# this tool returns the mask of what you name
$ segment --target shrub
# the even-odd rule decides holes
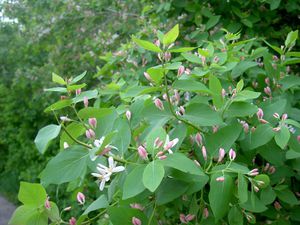
[[[54,73],[51,80],[59,86],[47,90],[61,93],[63,99],[45,108],[45,113],[54,113],[57,123],[41,128],[34,141],[40,153],[45,153],[51,141],[60,136],[60,152],[50,160],[40,176],[41,184],[21,183],[18,199],[23,203],[15,212],[9,224],[46,224],[49,218],[53,224],[69,223],[74,224],[111,224],[231,224],[297,224],[299,207],[299,163],[300,156],[299,115],[299,91],[300,79],[290,67],[299,62],[299,52],[291,51],[298,37],[298,31],[293,31],[288,34],[283,47],[277,47],[265,42],[268,47],[256,47],[265,44],[253,39],[239,41],[240,35],[224,31],[224,36],[218,40],[205,42],[201,47],[180,47],[176,40],[179,34],[179,26],[175,25],[167,34],[158,31],[155,43],[133,37],[133,41],[141,48],[152,52],[150,61],[136,64],[138,73],[130,76],[115,74],[110,78],[111,82],[93,90],[81,91],[86,85],[80,82],[85,73],[73,78],[64,78]],[[67,191],[73,193],[73,206],[78,209],[78,203],[82,211],[70,209],[65,203],[55,204],[45,190],[50,185],[65,185]]]

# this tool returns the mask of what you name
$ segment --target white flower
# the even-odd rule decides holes
[[[93,152],[90,157],[92,161],[95,161],[99,155],[95,155],[95,151],[96,153],[102,145],[105,139],[105,136],[103,136],[99,139],[97,139],[94,141],[94,145],[96,148],[91,150],[93,151]],[[109,154],[111,149],[119,150],[116,147],[109,144],[107,145],[103,148],[102,154],[106,154],[108,152]]]
[[[97,169],[99,173],[92,173],[93,176],[97,177],[100,181],[99,185],[99,189],[102,191],[104,188],[106,182],[110,180],[110,178],[113,173],[117,173],[125,170],[125,167],[123,166],[117,166],[117,162],[114,162],[114,161],[113,157],[109,157],[108,160],[108,167],[99,163],[97,165]]]

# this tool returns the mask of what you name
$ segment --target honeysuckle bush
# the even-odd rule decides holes
[[[40,130],[34,140],[39,153],[44,154],[51,142],[59,136],[60,148],[40,175],[40,184],[21,182],[18,198],[23,205],[17,208],[10,221],[10,225],[35,224],[90,224],[136,225],[143,224],[220,224],[238,225],[243,224],[299,224],[299,210],[300,132],[299,93],[300,77],[296,72],[300,61],[300,53],[292,50],[298,38],[298,31],[291,31],[282,46],[273,46],[265,40],[252,39],[239,41],[240,35],[231,33],[224,29],[224,34],[221,39],[206,42],[201,46],[185,47],[176,42],[179,35],[179,25],[165,33],[158,31],[156,40],[142,40],[135,37],[131,38],[138,48],[150,52],[152,61],[141,60],[139,73],[128,76],[119,72],[111,76],[111,83],[100,83],[97,89],[83,91],[87,85],[81,82],[86,73],[73,77],[63,77],[53,73],[52,79],[57,85],[46,90],[60,93],[61,100],[47,107],[44,113],[53,113],[58,123],[48,125]],[[68,205],[61,199],[47,195],[46,189],[52,185],[62,186],[64,191],[73,193],[72,204]],[[98,73],[95,77],[104,76]]]

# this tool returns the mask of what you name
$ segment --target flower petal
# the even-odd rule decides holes
[[[111,168],[114,168],[114,162],[113,157],[110,157],[108,158],[109,168],[113,169]]]
[[[100,191],[103,191],[105,184],[105,179],[103,179],[100,184],[99,187]]]
[[[113,167],[112,172],[116,173],[119,172],[126,170],[124,169],[126,168],[122,166],[118,166],[114,168]]]

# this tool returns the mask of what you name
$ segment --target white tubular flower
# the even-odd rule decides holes
[[[105,183],[109,181],[110,179],[110,174],[103,173],[102,169],[101,172],[98,168],[97,166],[97,169],[99,173],[91,173],[91,175],[99,179],[99,188],[101,192],[104,189]]]

